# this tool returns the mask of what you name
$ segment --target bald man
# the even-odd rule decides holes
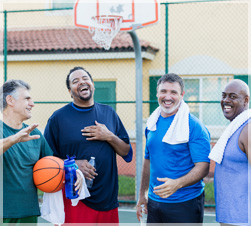
[[[250,92],[248,85],[240,80],[236,79],[228,83],[222,93],[221,106],[225,118],[231,122],[228,128],[232,128],[231,134],[226,140],[226,145],[223,153],[223,157],[219,163],[216,163],[214,179],[215,196],[216,206],[216,221],[224,225],[251,225],[250,218],[251,210],[248,210],[248,202],[250,202],[250,190],[248,193],[248,172],[251,172],[250,168],[251,164],[251,154],[249,154],[251,150],[251,142],[248,142],[248,133],[251,134],[251,122],[249,106]],[[225,136],[225,131],[222,136]]]

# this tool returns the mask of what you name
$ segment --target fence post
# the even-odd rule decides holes
[[[7,54],[8,50],[7,43],[7,12],[8,11],[4,10],[4,82],[7,81]]]

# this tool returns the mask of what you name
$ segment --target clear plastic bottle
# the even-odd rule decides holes
[[[87,188],[92,188],[94,179],[88,180],[90,179],[86,179]],[[90,162],[89,160],[89,164],[91,164],[95,169],[96,167],[95,157],[91,157]]]
[[[142,217],[140,219],[141,226],[146,226],[147,224],[147,214],[145,212],[145,208],[144,204],[141,205],[141,209]]]
[[[78,191],[75,191],[75,185],[74,185],[77,179],[76,170],[78,168],[76,164],[75,163],[75,156],[71,157],[70,158],[67,154],[67,158],[69,159],[64,160],[65,178],[65,192],[66,198],[71,199],[79,198],[78,197]]]

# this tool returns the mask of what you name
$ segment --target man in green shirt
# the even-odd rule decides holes
[[[27,83],[21,80],[9,80],[2,85],[0,92],[1,99],[0,104],[0,108],[3,115],[3,121],[0,121],[0,154],[3,158],[3,223],[37,223],[37,218],[40,214],[37,194],[37,190],[33,182],[33,167],[40,158],[50,155],[54,155],[45,139],[41,133],[37,128],[39,124],[28,125],[22,122],[32,117],[31,116],[31,111],[34,106],[34,104],[29,93],[30,87]]]

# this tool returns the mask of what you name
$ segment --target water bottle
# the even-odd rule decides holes
[[[87,188],[92,188],[93,184],[93,180],[95,179],[88,180],[90,179],[86,179],[86,182]],[[96,168],[95,157],[91,157],[90,162],[89,160],[89,164],[90,164],[95,168]]]
[[[78,197],[78,191],[75,191],[75,185],[74,185],[77,179],[76,170],[77,169],[78,169],[77,165],[75,163],[75,156],[69,157],[67,154],[67,158],[69,159],[64,160],[65,178],[65,190],[66,198],[71,199],[79,198]]]
[[[141,226],[146,226],[147,220],[147,214],[145,212],[145,208],[144,204],[141,205],[141,209],[142,217],[140,219]]]

